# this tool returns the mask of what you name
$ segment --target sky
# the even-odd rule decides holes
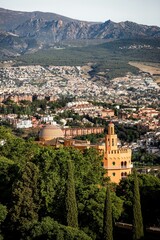
[[[9,10],[28,11],[26,12],[35,11],[39,11],[56,13],[61,15],[75,19],[86,21],[100,22],[104,22],[110,19],[115,22],[119,22],[128,20],[134,22],[141,24],[150,25],[156,25],[160,27],[160,0],[0,0],[0,8],[11,9]]]

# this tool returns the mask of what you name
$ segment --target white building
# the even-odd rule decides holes
[[[30,120],[19,120],[19,122],[17,122],[16,127],[19,128],[31,128],[32,126],[32,121]]]

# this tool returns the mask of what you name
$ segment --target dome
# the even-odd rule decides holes
[[[41,129],[39,135],[39,140],[42,141],[48,141],[58,138],[64,138],[64,134],[60,127],[56,125],[47,125]]]

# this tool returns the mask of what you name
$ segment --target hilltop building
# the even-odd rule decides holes
[[[102,144],[90,145],[90,141],[86,140],[84,141],[78,140],[71,138],[66,138],[66,133],[59,126],[53,125],[47,125],[40,131],[39,138],[41,144],[46,145],[50,145],[56,147],[62,146],[69,147],[73,147],[82,150],[87,149],[92,147],[97,149],[103,157],[102,156],[102,161],[103,165],[106,170],[106,177],[110,177],[111,181],[117,183],[123,178],[127,177],[131,172],[132,167],[131,158],[131,149],[122,147],[118,148],[118,139],[116,133],[115,135],[114,125],[113,123],[109,123],[108,128],[108,133],[105,138],[105,142]],[[103,130],[98,128],[91,132],[97,133],[102,131]],[[80,129],[74,129],[74,130],[77,134],[81,133]],[[85,132],[87,133],[87,128]],[[89,129],[90,133],[91,129]],[[74,133],[72,136],[74,137]]]

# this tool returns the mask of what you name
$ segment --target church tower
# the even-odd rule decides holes
[[[108,128],[108,133],[105,138],[105,149],[103,161],[104,168],[107,170],[106,176],[109,177],[110,177],[111,181],[112,181],[118,184],[121,179],[126,177],[127,175],[131,173],[132,164],[131,163],[131,149],[127,148],[118,148],[117,140],[117,136],[115,133],[114,125],[113,123],[109,123]]]

